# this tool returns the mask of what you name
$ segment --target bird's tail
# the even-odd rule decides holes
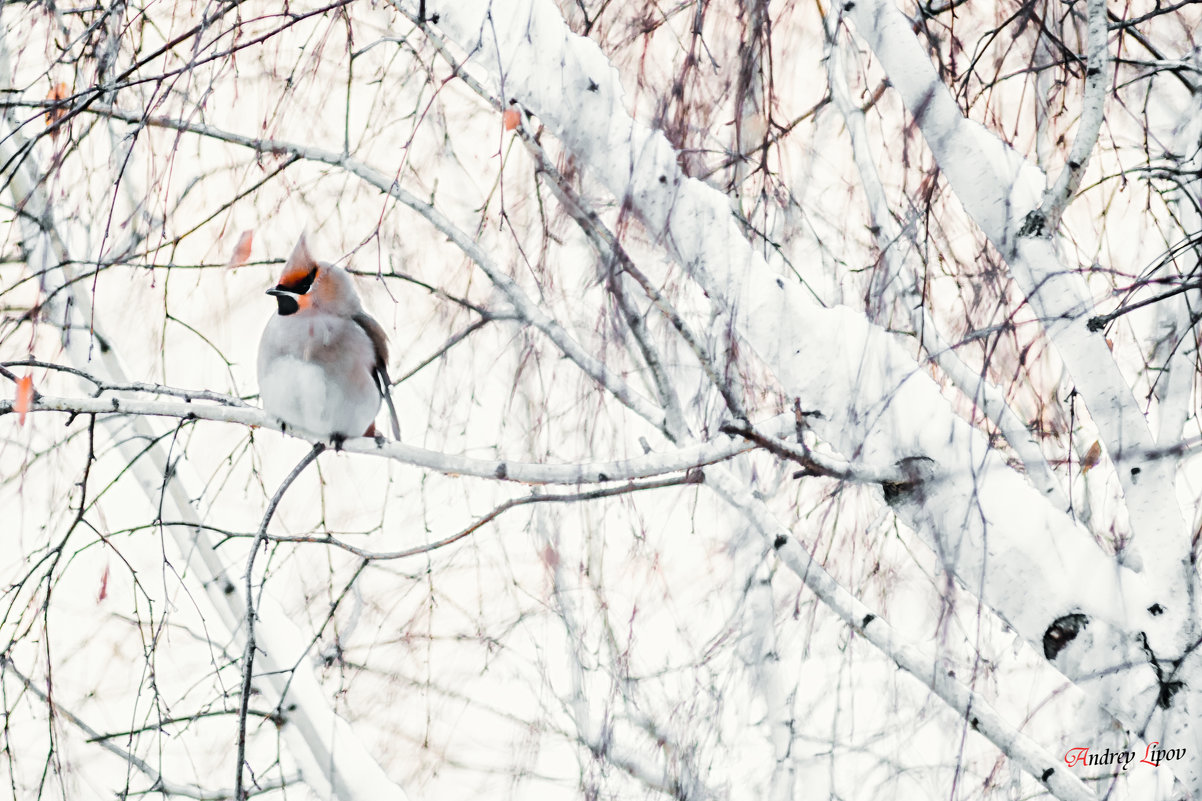
[[[383,397],[388,407],[390,415],[392,432],[395,439],[399,441],[400,437],[399,419],[392,399],[389,385],[386,380],[383,393]]]
[[[400,434],[399,419],[391,394],[391,382],[387,371],[382,364],[377,367],[378,374],[377,378],[382,396],[388,408],[390,416],[392,433],[395,440],[400,440]]]

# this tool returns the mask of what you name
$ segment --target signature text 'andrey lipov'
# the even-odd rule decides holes
[[[1089,747],[1076,747],[1066,752],[1064,759],[1067,765],[1100,766],[1110,765],[1121,766],[1125,772],[1136,756],[1136,751],[1112,751],[1107,747],[1104,752],[1091,754]],[[1187,749],[1159,749],[1160,742],[1152,742],[1146,746],[1144,758],[1138,762],[1159,767],[1161,762],[1179,760],[1184,757]]]

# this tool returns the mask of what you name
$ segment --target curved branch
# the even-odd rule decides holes
[[[701,483],[703,479],[699,470],[691,470],[682,477],[640,482],[628,482],[624,485],[582,492],[553,495],[537,494],[512,499],[499,505],[462,530],[429,543],[395,551],[370,551],[337,539],[327,533],[325,536],[301,535],[233,534],[227,534],[228,538],[254,537],[257,545],[264,541],[287,543],[321,544],[335,547],[357,556],[366,561],[385,561],[402,559],[435,551],[460,541],[471,535],[509,510],[523,506],[542,503],[569,503],[615,497],[641,491]]]
[[[663,135],[631,117],[624,102],[618,74],[597,45],[571,32],[552,3],[542,0],[509,3],[503,16],[492,14],[488,0],[438,2],[439,26],[478,66],[503,71],[507,93],[536,115],[593,177],[639,217],[648,230],[709,296],[725,324],[771,369],[788,394],[824,414],[812,426],[840,452],[876,464],[926,459],[936,464],[940,480],[925,483],[921,493],[903,493],[892,508],[944,558],[944,565],[1038,648],[1051,621],[1076,608],[1088,607],[1099,628],[1119,633],[1158,626],[1150,607],[1171,586],[1153,586],[1102,551],[1085,528],[1054,508],[991,448],[983,436],[957,417],[932,380],[891,338],[852,308],[825,309],[812,302],[797,283],[777,274],[741,235],[725,195],[681,172],[680,156]],[[876,37],[888,48],[902,42],[905,66],[918,70],[905,98],[923,125],[945,126],[946,139],[935,148],[977,147],[980,140],[1001,144],[981,127],[966,123],[915,41],[907,19],[885,1],[851,3],[863,28],[881,24],[889,29]],[[1123,694],[1124,680],[1144,681],[1147,667],[1111,659],[1101,680],[1092,672],[1076,676],[1099,701],[1129,720],[1147,714],[1146,697]],[[998,186],[977,160],[961,199],[1001,232],[1008,230],[1008,194],[996,208]],[[1123,408],[1146,433],[1147,426],[1133,402]],[[1102,375],[1102,387],[1127,386],[1111,382],[1118,372]],[[1097,659],[1114,656],[1099,639]]]
[[[846,125],[855,161],[866,197],[878,247],[888,267],[889,274],[902,279],[904,286],[901,304],[910,311],[911,321],[925,351],[956,386],[981,409],[986,418],[996,425],[1021,459],[1033,484],[1061,509],[1068,508],[1068,503],[1046,458],[1028,428],[1011,407],[1002,391],[979,372],[970,368],[947,341],[927,310],[925,300],[918,291],[921,281],[911,259],[899,252],[903,234],[891,213],[879,175],[871,157],[864,112],[851,102],[843,69],[843,46],[839,39],[837,25],[831,22],[830,56],[827,65],[832,98]],[[897,285],[897,281],[888,281],[890,289]]]
[[[324,443],[317,443],[298,463],[281,483],[271,498],[263,515],[257,535],[248,555],[245,572],[245,611],[244,615],[245,635],[238,717],[234,799],[244,798],[244,781],[246,762],[246,741],[250,699],[252,691],[253,668],[257,646],[255,633],[257,616],[255,606],[253,575],[255,562],[261,545],[266,541],[268,526],[283,496],[308,465],[312,463],[325,449]]]
[[[796,538],[772,516],[767,507],[736,481],[715,475],[707,477],[706,484],[747,519],[786,566],[849,626],[960,714],[973,729],[984,736],[1056,797],[1065,801],[1096,801],[1097,797],[1075,776],[1060,767],[1060,761],[1033,739],[1008,722],[978,693],[957,678],[952,671],[940,668],[934,656],[901,639],[890,624],[847,590],[815,560]]]
[[[1014,278],[1043,322],[1047,333],[1090,411],[1112,462],[1132,461],[1131,452],[1145,452],[1155,444],[1148,422],[1102,336],[1086,328],[1094,304],[1081,272],[1062,261],[1051,236],[1055,231],[1039,207],[1037,193],[1045,176],[987,128],[965,117],[912,31],[910,20],[889,0],[862,0],[846,6],[860,36],[870,45],[923,135],[938,164],[968,214],[1009,263]],[[1140,550],[1158,555],[1144,562],[1154,585],[1180,588],[1192,581],[1184,519],[1176,498],[1174,465],[1154,462],[1116,470]],[[1089,130],[1099,119],[1105,76],[1091,75],[1082,123],[1072,158],[1084,159],[1077,150],[1092,150],[1096,137]],[[1091,0],[1090,41],[1095,66],[1105,63],[1105,31],[1096,0]],[[1075,191],[1072,164],[1062,177],[1060,193]],[[1167,629],[1168,620],[1145,622]],[[1049,210],[1058,208],[1053,194]],[[1175,611],[1175,625],[1184,622]]]

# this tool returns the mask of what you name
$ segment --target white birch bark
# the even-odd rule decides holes
[[[1105,3],[1097,0],[1090,4],[1088,78],[1079,131],[1066,166],[1040,205],[1035,197],[1044,184],[1041,172],[981,125],[964,117],[912,32],[909,20],[888,0],[867,0],[844,5],[858,32],[871,47],[920,128],[939,165],[967,212],[1009,263],[1012,274],[1043,321],[1047,333],[1085,401],[1117,472],[1140,551],[1158,555],[1147,563],[1151,581],[1183,588],[1191,575],[1182,516],[1174,492],[1173,460],[1145,456],[1155,443],[1150,428],[1102,336],[1086,328],[1094,304],[1077,268],[1062,261],[1052,238],[1064,207],[1079,183],[1101,125],[1106,79]],[[1182,604],[1164,605],[1180,635],[1171,639],[1179,651],[1190,638]]]
[[[1164,446],[1171,446],[1179,441],[1190,412],[1197,371],[1198,355],[1196,334],[1193,329],[1190,305],[1186,301],[1187,295],[1180,295],[1157,303],[1159,330],[1167,357],[1155,354],[1165,359],[1165,369],[1157,383],[1160,417],[1157,441]],[[1182,165],[1180,184],[1172,200],[1176,217],[1180,222],[1180,234],[1184,239],[1197,234],[1202,228],[1202,215],[1198,211],[1202,198],[1202,152],[1202,100],[1195,97],[1184,107],[1180,125],[1172,141],[1174,156],[1187,157]],[[1194,254],[1198,253],[1199,245],[1194,245]]]
[[[342,452],[385,458],[447,474],[472,476],[528,484],[575,485],[656,477],[724,461],[750,450],[753,446],[742,440],[721,436],[712,440],[688,444],[672,450],[652,451],[643,456],[603,461],[554,464],[478,458],[427,449],[401,442],[361,438],[346,440],[341,446]],[[43,396],[33,402],[30,413],[53,412],[141,417],[165,417],[183,420],[204,420],[254,426],[279,431],[284,429],[282,422],[256,407],[138,399],[107,394],[101,398]],[[794,427],[790,414],[765,421],[757,427],[767,436],[782,436]],[[287,433],[315,444],[326,441],[321,436],[289,427]],[[843,465],[816,455],[816,459],[836,470]],[[12,411],[13,401],[0,399],[0,411]]]
[[[921,284],[918,270],[913,267],[913,250],[905,246],[904,234],[890,213],[886,197],[871,155],[863,111],[853,106],[848,95],[841,42],[836,38],[830,49],[828,74],[833,102],[845,120],[862,186],[868,201],[870,214],[877,232],[875,236],[890,274],[896,278],[889,286],[902,285],[900,303],[910,311],[912,324],[924,349],[962,392],[980,407],[981,412],[997,427],[1022,460],[1029,480],[1059,509],[1067,509],[1067,500],[1046,458],[1028,428],[1010,406],[1001,390],[964,362],[948,342],[927,310],[919,289]]]
[[[1186,593],[1182,581],[1149,583],[1101,551],[1087,532],[1055,508],[989,449],[983,437],[954,415],[931,380],[889,337],[852,310],[818,308],[798,286],[774,274],[740,234],[722,194],[680,173],[676,153],[662,136],[632,119],[624,108],[617,74],[594,44],[573,35],[549,2],[509,3],[495,16],[486,1],[426,4],[440,15],[439,27],[497,81],[503,76],[507,94],[535,113],[600,183],[635,212],[649,232],[699,283],[734,331],[772,369],[781,385],[806,408],[822,411],[810,421],[814,429],[843,454],[873,462],[896,462],[913,468],[915,486],[892,500],[897,513],[939,553],[950,570],[1037,647],[1065,615],[1080,614],[1089,622],[1055,663],[1128,725],[1144,730],[1148,719],[1193,756],[1177,772],[1192,793],[1202,791],[1197,756],[1201,743],[1189,724],[1194,691],[1179,693],[1166,711],[1154,706],[1159,677],[1139,646],[1138,634],[1145,631],[1154,649],[1181,645],[1189,631],[1162,623]],[[1073,374],[1106,434],[1112,457],[1128,472],[1124,484],[1138,533],[1156,542],[1181,536],[1171,490],[1140,475],[1172,476],[1169,468],[1139,450],[1151,444],[1148,426],[1121,377],[1102,340],[1070,322],[1089,308],[1079,279],[1061,270],[1050,239],[1024,236],[1004,250],[1039,294],[1035,299],[1070,321],[1049,327],[1052,337],[1078,368]],[[897,11],[880,4],[856,4],[856,19],[932,143],[937,157],[961,168],[965,184],[954,178],[952,186],[981,227],[1004,243],[1016,217],[1009,194],[1021,165],[1000,141],[962,117]],[[1191,687],[1199,669],[1194,656],[1176,672]]]

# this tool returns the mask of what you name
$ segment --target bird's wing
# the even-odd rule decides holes
[[[387,371],[388,345],[386,333],[380,324],[365,312],[359,312],[353,316],[353,320],[360,326],[372,341],[376,358],[372,373],[373,378],[389,410],[394,438],[400,440],[399,419],[390,392],[391,382]]]

